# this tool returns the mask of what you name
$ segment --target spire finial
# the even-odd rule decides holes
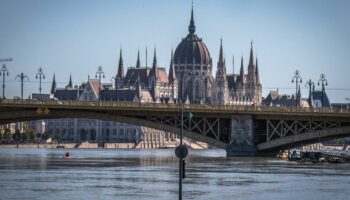
[[[117,73],[117,77],[122,78],[124,78],[124,74],[123,63],[122,52],[122,48],[120,48],[120,55],[118,69]]]
[[[137,59],[136,68],[140,68],[141,67],[140,58],[140,52],[138,48],[138,54]]]
[[[195,32],[196,27],[195,29],[195,27],[193,10],[193,0],[192,2],[191,17],[189,28],[190,29],[188,29],[190,34],[194,34]]]

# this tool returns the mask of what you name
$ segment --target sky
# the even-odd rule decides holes
[[[148,66],[150,66],[153,56],[153,48],[157,48],[157,58],[159,66],[169,68],[171,48],[175,49],[188,32],[192,4],[190,0],[52,0],[0,0],[0,58],[13,57],[13,62],[6,62],[10,74],[6,78],[5,94],[7,98],[20,95],[20,81],[14,78],[23,71],[30,79],[24,82],[24,98],[39,91],[39,81],[34,77],[41,66],[46,76],[43,82],[43,93],[49,93],[54,72],[59,88],[68,84],[70,73],[74,84],[80,84],[90,77],[94,77],[98,66],[102,66],[106,76],[103,82],[110,82],[112,77],[116,74],[120,48],[123,49],[124,67],[135,66],[138,48],[140,49],[141,63],[145,67],[145,50],[148,46]],[[295,70],[300,70],[303,82],[301,86],[303,98],[308,96],[308,90],[304,83],[311,78],[316,84],[316,89],[321,89],[317,84],[320,74],[324,73],[328,82],[326,90],[331,102],[350,102],[345,98],[350,98],[350,21],[350,1],[344,0],[287,0],[283,1],[275,0],[194,0],[194,16],[197,34],[207,46],[213,61],[215,71],[219,53],[220,40],[222,36],[227,72],[232,73],[233,65],[232,57],[235,56],[234,67],[235,73],[239,72],[240,57],[243,56],[246,72],[249,55],[250,42],[253,41],[254,53],[258,57],[260,77],[265,97],[270,90],[279,90],[280,93],[291,94],[295,92],[295,85],[291,81]]]

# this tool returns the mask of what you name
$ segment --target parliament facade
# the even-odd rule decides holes
[[[199,104],[203,103],[214,104],[257,105],[261,104],[262,98],[262,88],[259,77],[258,61],[253,52],[253,47],[251,44],[250,55],[246,74],[242,56],[240,69],[238,74],[228,74],[226,70],[226,62],[224,56],[223,45],[221,39],[219,57],[216,66],[217,67],[215,76],[213,76],[213,69],[214,65],[208,49],[202,39],[196,35],[196,28],[192,9],[190,22],[187,35],[180,43],[175,50],[175,53],[171,52],[170,64],[168,74],[165,68],[158,65],[156,51],[154,49],[153,62],[151,67],[141,65],[139,53],[138,54],[135,67],[129,67],[124,74],[124,68],[122,50],[120,50],[119,61],[113,83],[100,83],[99,80],[88,78],[88,80],[78,86],[73,86],[71,77],[66,87],[62,88],[56,88],[56,82],[54,77],[50,94],[59,100],[72,100],[89,101],[93,100],[112,101],[120,101],[166,103],[186,103]],[[130,125],[112,122],[108,122],[89,119],[55,119],[46,121],[46,129],[53,134],[61,134],[63,139],[67,141],[93,141],[116,142],[124,141],[127,142],[138,142],[146,137],[144,133],[160,135],[167,135],[165,138],[169,140],[176,138],[172,134]]]

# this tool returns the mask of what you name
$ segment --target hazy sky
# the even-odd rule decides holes
[[[39,83],[35,78],[38,68],[43,66],[46,77],[43,84],[43,93],[49,93],[53,72],[57,75],[58,87],[64,87],[68,82],[70,72],[75,84],[87,80],[88,75],[94,77],[98,66],[102,66],[106,75],[104,82],[109,82],[116,73],[120,47],[123,47],[124,67],[135,66],[138,48],[140,49],[142,66],[145,66],[145,48],[148,47],[148,63],[150,67],[153,54],[153,47],[157,46],[157,58],[160,66],[169,68],[171,48],[175,48],[188,32],[191,4],[191,0],[112,0],[95,1],[85,0],[0,0],[0,58],[12,57],[14,62],[7,62],[10,76],[6,77],[6,97],[20,96],[20,82],[14,79],[16,75],[23,72],[30,77],[30,81],[25,83],[25,97],[34,92],[38,92]],[[254,40],[254,49],[259,61],[260,79],[262,83],[264,96],[272,89],[279,88],[280,92],[291,94],[295,91],[295,85],[290,82],[295,70],[299,69],[303,78],[302,91],[303,97],[307,97],[306,81],[310,78],[317,83],[321,73],[325,73],[328,83],[327,91],[332,102],[346,102],[345,97],[350,98],[350,1],[346,0],[293,0],[289,1],[271,0],[226,0],[194,0],[194,15],[198,36],[202,38],[209,50],[216,70],[219,51],[220,37],[222,37],[228,73],[232,73],[232,56],[236,56],[235,65],[235,74],[239,69],[239,58],[244,55],[245,71],[249,54],[250,40]]]

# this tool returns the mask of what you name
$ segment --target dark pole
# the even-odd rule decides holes
[[[104,79],[105,77],[105,75],[103,71],[101,66],[98,66],[98,71],[96,73],[95,78],[97,78],[98,76],[99,80],[99,89],[98,100],[100,101],[101,100],[100,98],[100,94],[101,88],[100,90],[101,86],[101,75]]]
[[[298,91],[298,86],[299,82],[302,83],[302,76],[301,78],[299,70],[297,70],[294,72],[294,76],[292,78],[292,82],[293,84],[295,80],[296,84],[296,93],[295,97],[296,101],[296,107],[297,107],[299,106],[297,97]]]
[[[99,90],[98,97],[98,101],[102,100],[101,99],[100,97],[101,97],[100,93],[101,89],[100,90],[101,86],[101,75],[102,75],[104,79],[105,77],[103,70],[102,72],[102,67],[100,66],[98,66],[98,69],[95,75],[95,78],[97,78],[98,76],[99,80]],[[98,121],[99,135],[101,135],[101,122],[99,119]]]
[[[24,75],[23,72],[19,75],[17,75],[15,79],[19,78],[21,81],[21,100],[23,100],[23,85],[24,79],[25,79],[29,80],[28,76]]]
[[[41,67],[38,69],[38,73],[36,75],[36,79],[39,79],[39,93],[41,94],[42,89],[41,84],[42,79],[45,79],[45,73],[44,75],[43,70]]]
[[[3,93],[2,95],[4,100],[5,96],[5,76],[9,76],[9,71],[8,73],[7,65],[5,64],[3,64],[1,69],[0,72],[0,77],[2,74],[3,78],[3,85],[2,83]]]
[[[182,200],[182,181],[183,177],[182,173],[183,171],[182,166],[183,168],[182,161],[183,163],[183,159],[180,155],[179,162],[179,200]],[[181,121],[180,138],[180,147],[184,146],[183,145],[183,101],[181,104]]]
[[[322,109],[324,106],[324,100],[325,90],[325,86],[329,85],[328,84],[328,82],[326,78],[325,79],[325,74],[321,74],[320,77],[319,82],[318,80],[318,84],[319,86],[321,81],[322,89],[322,98],[321,96]]]
[[[309,103],[311,108],[313,106],[311,102],[312,102],[311,95],[312,97],[312,87],[314,86],[314,82],[311,81],[313,80],[309,79],[310,80],[306,82],[306,86],[310,87],[309,88]]]

